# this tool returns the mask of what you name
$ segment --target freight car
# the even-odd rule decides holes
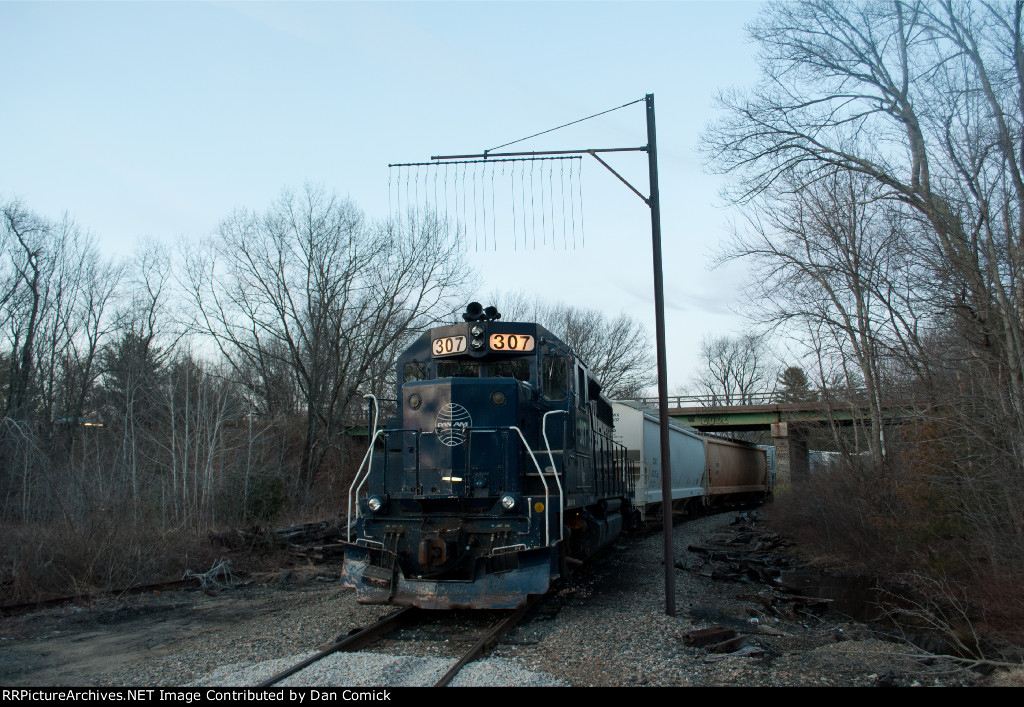
[[[651,517],[650,506],[660,503],[660,492],[651,487],[657,460],[644,445],[628,450],[629,434],[615,440],[615,412],[586,365],[564,342],[537,323],[501,322],[499,312],[471,302],[459,324],[433,328],[421,335],[398,359],[396,413],[382,428],[377,423],[378,401],[374,399],[373,436],[348,493],[349,536],[346,541],[343,581],[354,589],[360,603],[409,605],[427,608],[516,608],[531,594],[544,593],[571,563],[585,560],[613,542],[627,526]],[[716,497],[714,471],[706,473],[707,440],[681,428],[689,454],[677,463],[673,447],[673,479],[679,468],[681,500],[699,498],[704,505]],[[743,461],[722,453],[716,471]]]
[[[766,452],[763,447],[739,441],[704,435],[689,427],[675,422],[669,422],[672,512],[694,514],[716,507],[761,502],[770,492]],[[622,401],[613,403],[614,439],[626,447],[634,480],[633,525],[644,524],[660,518],[663,511],[661,474],[660,425],[657,415],[635,403]]]

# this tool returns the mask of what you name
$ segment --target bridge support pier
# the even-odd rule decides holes
[[[785,486],[803,482],[807,479],[809,472],[809,460],[806,430],[787,422],[771,423],[771,431],[775,448],[776,486]]]

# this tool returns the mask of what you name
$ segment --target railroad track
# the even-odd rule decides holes
[[[412,627],[421,626],[438,617],[439,613],[407,607],[386,615],[375,623],[324,648],[313,656],[273,676],[256,686],[269,687],[336,652],[358,652],[384,639],[387,635]],[[435,683],[433,687],[445,687],[452,681],[461,669],[481,656],[490,649],[525,617],[528,612],[545,595],[536,595],[530,597],[525,605],[509,613],[477,632],[478,637],[461,655],[451,669]]]

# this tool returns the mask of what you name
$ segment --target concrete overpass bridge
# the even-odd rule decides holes
[[[850,426],[869,422],[869,414],[866,402],[845,402],[841,405],[818,401],[781,403],[775,401],[776,394],[745,395],[742,401],[711,396],[668,396],[668,415],[676,421],[705,432],[724,432],[770,430],[775,447],[775,459],[777,480],[787,483],[806,474],[809,468],[809,459],[806,438],[810,429],[827,425]],[[892,405],[883,408],[886,421],[896,422],[914,415],[913,406]],[[658,405],[658,398],[642,398],[637,401],[655,410]]]

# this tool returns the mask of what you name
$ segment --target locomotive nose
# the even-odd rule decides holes
[[[468,436],[473,429],[490,429],[515,425],[518,402],[518,382],[513,379],[497,378],[471,379],[450,379],[412,382],[404,385],[403,417],[405,429],[418,429],[421,433],[436,435],[443,444],[453,448],[468,442]]]
[[[418,431],[416,445],[403,445],[403,470],[408,484],[421,489],[424,496],[491,497],[510,490],[512,474],[507,472],[514,467],[518,436],[510,437],[510,428],[516,425],[520,383],[514,379],[498,378],[451,378],[450,379],[408,382],[403,389],[403,428]]]

